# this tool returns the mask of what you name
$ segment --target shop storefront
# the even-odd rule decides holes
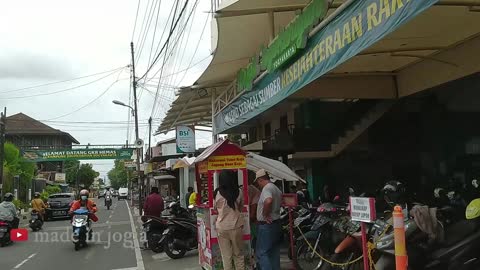
[[[303,12],[279,28],[277,22],[281,13],[278,7],[269,8],[274,14],[275,39],[265,37],[269,46],[259,47],[242,60],[220,64],[215,56],[213,62],[196,85],[181,91],[178,101],[170,111],[171,116],[160,127],[161,132],[180,122],[211,123],[215,134],[245,134],[242,144],[246,150],[257,152],[288,164],[307,179],[310,191],[316,199],[326,182],[341,180],[347,182],[365,181],[382,182],[388,178],[431,179],[439,177],[439,172],[444,172],[446,179],[460,174],[455,167],[469,168],[474,171],[475,161],[467,161],[476,147],[475,132],[465,129],[466,136],[457,142],[458,137],[448,138],[457,144],[469,149],[455,163],[438,158],[439,145],[451,145],[437,139],[436,133],[446,133],[446,126],[436,130],[427,119],[440,116],[427,116],[426,97],[448,82],[458,81],[480,71],[477,64],[480,60],[476,49],[480,45],[478,4],[474,1],[388,1],[369,0],[365,1],[346,1],[341,4],[334,3],[327,7],[325,1],[313,1],[301,7]],[[216,54],[222,55],[232,47],[225,44],[227,16],[231,23],[249,18],[253,21],[258,15],[247,15],[254,7],[246,7],[243,0],[217,11],[218,42]],[[231,83],[212,85],[206,80],[218,66],[230,72]],[[424,142],[432,139],[429,145],[415,141],[421,136]],[[184,118],[177,111],[193,112]],[[421,96],[422,111],[415,109]],[[224,74],[218,69],[217,77]],[[205,117],[210,113],[212,118]]]

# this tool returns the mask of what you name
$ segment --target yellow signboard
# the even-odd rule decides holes
[[[218,156],[210,157],[208,160],[208,169],[211,170],[232,169],[245,168],[246,166],[246,160],[245,156],[241,155],[233,155],[229,156]]]

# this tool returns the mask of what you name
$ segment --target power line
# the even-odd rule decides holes
[[[120,80],[116,80],[98,96],[92,100],[88,103],[81,107],[73,111],[63,115],[56,117],[48,119],[49,120],[53,120],[65,117],[66,116],[73,114],[87,107],[92,104],[100,98],[111,89],[111,87],[119,81]]]
[[[0,99],[2,99],[7,100],[12,99],[33,98],[34,97],[51,95],[66,92],[71,91],[85,86],[90,85],[106,78],[118,72],[119,71],[115,71],[115,72],[107,74],[107,75],[90,82],[80,85],[73,87],[68,88],[52,92],[47,93],[43,93],[31,95],[22,96],[8,97],[0,97]]]
[[[91,77],[98,75],[104,74],[110,72],[114,72],[119,70],[125,68],[125,66],[121,67],[109,70],[88,75],[83,76],[65,80],[36,85],[23,88],[8,90],[4,91],[0,91],[0,93],[7,93],[20,91],[47,86],[61,83],[73,81],[86,78]]]
[[[157,9],[157,1],[153,1],[152,4],[152,8],[150,8],[150,11],[147,20],[147,25],[145,29],[143,34],[143,38],[139,42],[139,49],[136,55],[135,59],[136,63],[138,63],[144,48],[145,44],[146,44],[149,31],[150,28],[155,14],[155,10]],[[160,11],[160,5],[158,9],[159,11]]]
[[[131,41],[133,42],[135,32],[136,28],[137,21],[138,17],[139,7],[140,9],[140,4],[141,0],[138,0],[137,9],[135,18],[133,30],[132,35]]]
[[[185,4],[180,12],[180,14],[179,16],[173,25],[167,38],[167,39],[162,47],[162,48],[159,53],[156,57],[152,63],[147,69],[147,70],[144,75],[143,75],[137,80],[140,80],[144,78],[148,73],[151,69],[156,63],[160,57],[161,54],[169,42],[174,30],[175,30],[181,17],[182,17],[183,13],[185,10],[187,6],[189,0],[186,0]]]
[[[157,87],[156,96],[154,100],[155,101],[152,108],[151,114],[152,118],[154,115],[156,104],[157,98],[158,100],[158,95],[160,88],[160,82],[159,80],[159,84]],[[169,57],[168,56],[167,52],[165,52],[164,62],[163,63],[161,68],[160,77],[162,77],[163,71],[166,63]],[[193,8],[192,9],[183,28],[179,33],[183,35],[184,31],[188,24],[188,22],[195,8]],[[181,35],[177,37],[177,42],[174,43],[172,51],[173,50],[174,50],[177,45],[179,44],[178,41],[180,39]],[[198,0],[195,1],[194,7],[198,4]],[[163,95],[163,90],[162,92],[162,97]],[[185,1],[188,2],[188,1],[189,0]]]

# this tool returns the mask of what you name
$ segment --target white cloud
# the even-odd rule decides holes
[[[114,105],[110,101],[117,99],[127,103],[129,98],[129,74],[128,69],[116,76],[112,76],[84,87],[58,94],[18,99],[1,99],[7,97],[15,97],[56,91],[92,81],[97,77],[17,92],[3,93],[4,91],[67,79],[112,69],[130,64],[130,44],[137,5],[138,1],[116,0],[95,1],[91,0],[79,1],[52,0],[48,1],[20,1],[4,1],[0,10],[0,35],[2,39],[0,46],[0,107],[7,106],[8,115],[22,112],[38,120],[51,119],[71,112],[94,100],[118,78],[123,79],[119,81],[101,97],[89,106],[68,116],[58,119],[62,121],[127,121],[129,112],[127,108]],[[187,68],[190,62],[196,63],[210,54],[210,23],[208,22],[197,52],[193,55],[205,22],[209,17],[210,1],[199,1],[188,44],[185,37],[177,54],[168,63],[164,72],[164,76]],[[68,132],[83,144],[123,144],[127,137],[126,126],[116,126],[112,128],[95,126],[91,128],[86,124],[56,125],[48,123],[54,127]],[[146,121],[150,116],[154,100],[152,93],[139,89],[139,117],[142,121],[139,133],[148,142]],[[193,83],[210,62],[207,60],[185,72],[165,79],[164,84],[180,86]],[[137,76],[142,75],[148,66],[152,33],[154,28],[153,22],[137,67]],[[169,106],[169,100],[174,98],[173,89],[159,90],[162,98],[158,100],[156,118],[163,117]],[[163,1],[159,18],[156,46],[167,19],[173,0]],[[139,13],[134,41],[138,40],[145,10],[143,6]],[[110,162],[94,162],[94,167],[103,173],[108,172]],[[200,145],[206,145],[209,135],[197,136]],[[162,136],[154,136],[151,141],[161,140]],[[161,122],[156,119],[153,132]],[[133,123],[129,134],[133,134]],[[148,88],[155,92],[157,88]]]

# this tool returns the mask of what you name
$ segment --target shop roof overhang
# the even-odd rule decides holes
[[[306,6],[311,0],[279,0],[274,2],[267,0],[252,1],[248,0],[224,0],[216,13],[215,18],[212,22],[212,61],[194,85],[178,90],[176,99],[172,104],[160,126],[157,130],[156,134],[167,132],[174,129],[176,125],[194,125],[211,126],[212,102],[212,94],[216,97],[225,91],[235,78],[237,72],[248,64],[250,58],[259,52],[262,45],[268,45],[271,39],[295,17],[296,11]],[[270,16],[269,11],[273,16],[273,24]],[[255,13],[250,12],[257,9]]]
[[[439,1],[434,5],[371,46],[288,97],[274,107],[276,108],[286,102],[301,102],[308,99],[354,99],[358,98],[373,99],[384,99],[397,98],[425,90],[446,82],[466,76],[479,71],[480,54],[476,52],[480,46],[480,2],[472,0],[470,1],[452,0],[450,1]],[[234,127],[220,132],[230,133],[233,129],[237,132],[245,132],[246,128],[256,125],[266,113],[263,113]]]

